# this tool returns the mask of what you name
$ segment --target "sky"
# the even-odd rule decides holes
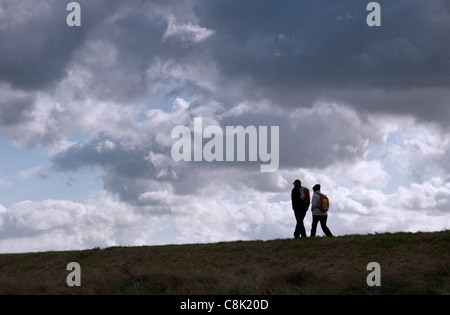
[[[67,26],[67,0],[0,0],[0,253],[83,249],[97,247],[197,243],[242,240],[292,238],[295,224],[290,198],[293,181],[298,178],[310,189],[318,182],[331,201],[327,225],[335,235],[430,231],[450,229],[450,2],[413,0],[377,1],[381,8],[381,26],[367,26],[367,1],[357,0],[329,1],[209,0],[80,0],[81,26]],[[260,161],[175,161],[171,153],[176,140],[171,131],[178,125],[194,130],[194,119],[202,117],[203,127],[215,126],[223,130],[228,126],[279,126],[279,165],[275,171],[261,173]],[[310,211],[304,219],[308,235],[311,222]],[[252,141],[246,141],[245,148],[249,153]]]

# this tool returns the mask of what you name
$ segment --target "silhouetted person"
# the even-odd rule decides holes
[[[320,222],[321,227],[326,236],[333,236],[326,224],[328,215],[328,213],[326,212],[321,211],[319,207],[320,196],[321,192],[320,193],[321,186],[317,183],[313,188],[314,193],[312,199],[311,206],[312,216],[312,220],[311,237],[315,237],[316,233],[317,225]]]
[[[294,184],[294,188],[292,190],[291,194],[292,208],[294,212],[296,220],[296,225],[294,233],[294,237],[297,238],[301,235],[302,237],[306,237],[306,232],[303,220],[309,207],[310,203],[309,191],[308,188],[301,186],[301,181],[298,179],[296,179],[293,184]]]

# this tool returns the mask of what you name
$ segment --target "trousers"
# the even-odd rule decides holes
[[[306,237],[306,232],[305,228],[304,223],[303,221],[307,211],[307,207],[306,209],[294,209],[294,212],[296,220],[296,225],[294,233],[294,237],[298,238],[301,234],[302,237]]]
[[[321,227],[326,236],[333,236],[326,224],[328,215],[313,215],[312,225],[311,230],[311,237],[315,237],[316,233],[317,226],[320,221],[320,223]]]

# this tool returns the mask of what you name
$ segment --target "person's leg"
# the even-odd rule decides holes
[[[294,210],[295,215],[296,219],[296,227],[294,233],[294,237],[299,237],[300,235],[304,237],[306,237],[306,233],[303,220],[306,214],[306,211],[302,210]]]
[[[325,215],[323,216],[321,216],[320,221],[321,227],[326,236],[333,236],[331,232],[327,226],[326,224],[327,220],[327,216]]]
[[[300,230],[300,234],[302,237],[306,237],[306,230],[304,224],[304,219],[306,215],[307,210],[301,210],[301,217],[300,228],[299,226]]]
[[[300,236],[299,223],[299,210],[295,210],[294,208],[294,213],[296,221],[296,224],[294,232],[294,237],[296,238]]]
[[[311,235],[309,236],[314,237],[315,237],[316,233],[317,225],[319,221],[319,216],[315,215],[313,215],[312,222],[311,231]]]

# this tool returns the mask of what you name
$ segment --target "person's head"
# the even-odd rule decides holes
[[[297,179],[293,182],[294,186],[297,186],[295,187],[300,186],[301,186],[301,181],[298,179]]]
[[[320,184],[316,184],[313,188],[314,193],[316,191],[320,191],[321,187]]]

